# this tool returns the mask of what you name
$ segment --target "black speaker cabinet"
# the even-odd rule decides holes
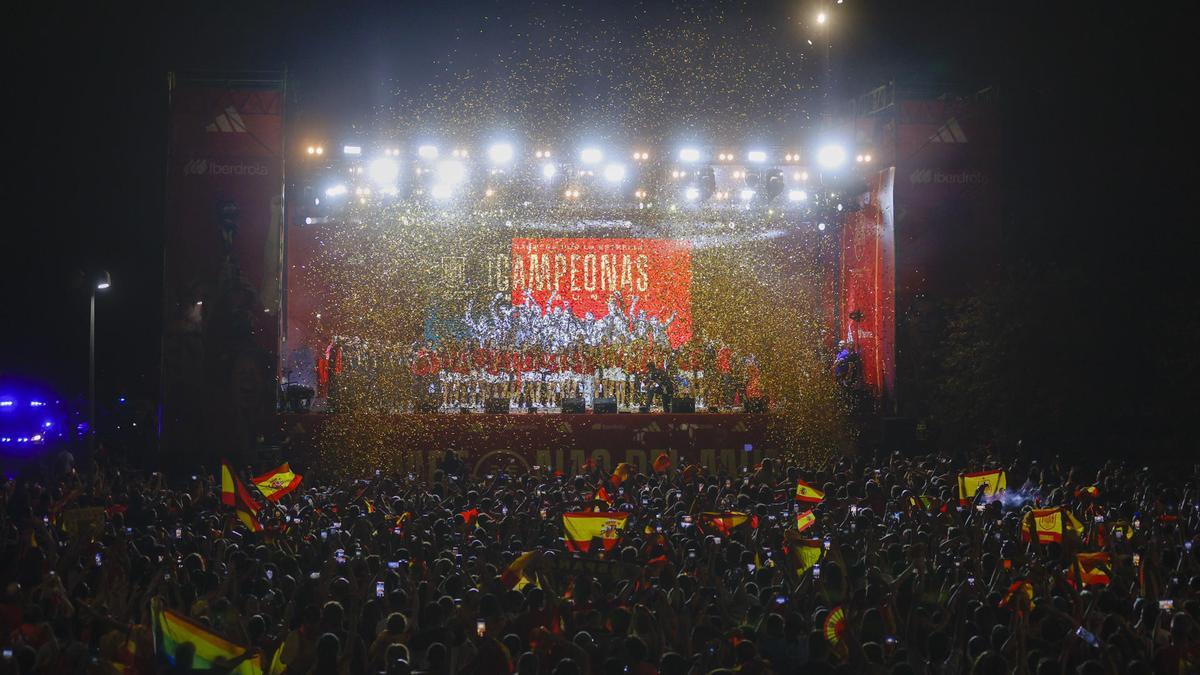
[[[564,398],[562,402],[562,413],[567,414],[582,414],[586,412],[586,406],[584,398]]]
[[[696,411],[695,399],[691,397],[672,398],[671,412],[676,413],[695,413]]]
[[[618,412],[617,402],[615,398],[596,398],[593,402],[593,411],[597,414],[614,414]]]
[[[509,414],[509,401],[507,398],[495,397],[487,398],[485,405],[485,412],[491,414]]]

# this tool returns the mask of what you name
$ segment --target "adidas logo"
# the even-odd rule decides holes
[[[232,106],[227,106],[223,113],[219,114],[214,121],[206,126],[206,132],[231,133],[247,133],[244,123],[236,109]]]
[[[914,184],[927,184],[932,182],[933,178],[933,169],[915,169],[910,175],[910,182]]]
[[[968,140],[960,125],[955,117],[948,120],[929,140],[934,143],[967,143]]]

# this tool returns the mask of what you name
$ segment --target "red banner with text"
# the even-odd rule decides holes
[[[889,168],[872,176],[859,209],[846,217],[841,234],[842,247],[840,317],[845,327],[842,332],[843,339],[857,351],[863,367],[863,380],[876,396],[889,397],[893,394],[895,367],[895,258],[893,200],[894,169]]]
[[[675,348],[688,341],[692,334],[690,291],[692,276],[690,242],[677,240],[618,238],[513,238],[512,243],[512,302],[519,306],[529,298],[548,310],[558,307],[570,310],[576,317],[601,319],[617,309],[628,315],[631,321],[654,319],[667,324],[667,335]]]

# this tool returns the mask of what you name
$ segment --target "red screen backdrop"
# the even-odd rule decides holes
[[[671,320],[666,332],[674,348],[688,341],[693,333],[690,295],[691,279],[691,245],[688,241],[622,238],[513,238],[512,243],[512,298],[514,305],[523,304],[530,293],[537,304],[545,308],[553,297],[552,306],[559,307],[568,304],[575,317],[601,319],[609,314],[609,300],[617,292],[624,310],[665,322]]]

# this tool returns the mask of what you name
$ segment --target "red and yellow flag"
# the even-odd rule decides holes
[[[587,552],[590,548],[593,538],[601,539],[605,550],[611,550],[618,542],[627,520],[628,514],[615,512],[606,513],[600,512],[577,512],[563,514],[564,543],[568,551],[577,552]]]
[[[614,487],[618,487],[633,474],[633,467],[629,464],[625,462],[621,462],[615,468],[610,478],[610,482]]]
[[[265,498],[271,501],[277,501],[284,496],[298,488],[302,480],[302,476],[295,473],[291,470],[289,465],[286,461],[280,466],[252,479],[252,481]]]
[[[659,454],[654,461],[652,466],[654,473],[665,473],[670,469],[672,464],[669,455],[665,452]]]
[[[536,550],[523,553],[516,558],[501,574],[501,581],[506,587],[520,589],[533,580],[525,574],[525,569],[534,559],[538,552]]]
[[[814,488],[801,479],[797,485],[795,495],[796,501],[811,503],[817,503],[823,500],[824,496],[823,492]]]
[[[152,607],[155,651],[173,665],[179,649],[184,643],[191,643],[194,649],[191,667],[197,670],[213,669],[219,662],[229,662],[242,655],[247,649],[223,638],[185,616],[162,607],[160,602],[153,600]],[[240,663],[232,672],[241,675],[262,675],[261,657],[256,655]]]
[[[1036,531],[1038,543],[1061,542],[1065,531],[1072,531],[1079,535],[1083,533],[1083,525],[1070,512],[1060,506],[1046,509],[1033,509],[1024,516],[1022,523],[1022,541],[1029,541],[1031,537],[1031,532]]]
[[[990,497],[1006,489],[1006,473],[1002,470],[986,471],[960,474],[958,478],[960,503],[966,504],[972,501],[981,487],[983,488],[983,497]]]
[[[1032,584],[1028,581],[1024,579],[1020,579],[1012,584],[1000,602],[998,607],[1005,608],[1017,601],[1018,605],[1014,609],[1019,611],[1022,609],[1021,604],[1028,604],[1029,609],[1032,610],[1034,606],[1034,590]],[[1023,598],[1024,603],[1020,603]]]
[[[1111,559],[1108,553],[1099,552],[1095,553],[1076,553],[1076,565],[1079,579],[1082,585],[1097,585],[1106,586],[1110,583],[1109,571],[1111,567]]]
[[[798,532],[802,532],[806,530],[814,524],[816,519],[812,509],[797,515],[796,520],[796,524]]]
[[[233,471],[228,462],[222,461],[221,466],[221,504],[234,507],[237,518],[252,532],[261,532],[263,528],[257,517],[262,507],[250,494],[241,481]]]
[[[709,532],[714,531],[726,536],[730,536],[734,529],[746,523],[749,519],[749,514],[738,512],[705,512],[700,514],[698,521],[702,530]]]
[[[796,568],[797,575],[802,575],[820,561],[823,553],[823,543],[819,540],[802,539],[794,543],[789,552],[793,563]]]
[[[1080,498],[1081,499],[1085,497],[1093,499],[1098,498],[1100,494],[1099,488],[1093,485],[1080,488],[1075,490],[1074,494],[1076,498]]]

